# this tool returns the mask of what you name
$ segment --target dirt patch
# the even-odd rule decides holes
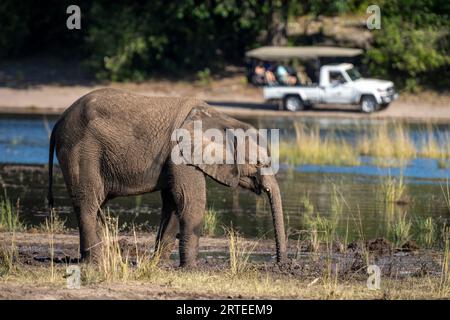
[[[26,300],[76,300],[81,299],[86,300],[93,300],[100,299],[104,300],[115,299],[125,300],[176,299],[190,299],[194,300],[203,299],[210,299],[211,295],[204,295],[186,292],[169,291],[166,287],[159,285],[148,283],[137,282],[123,283],[88,285],[76,290],[72,290],[58,286],[25,284],[15,283],[0,283],[0,300],[13,300],[17,299]],[[215,299],[225,299],[234,297],[222,296],[216,296]]]

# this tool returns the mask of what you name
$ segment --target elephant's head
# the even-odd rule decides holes
[[[261,136],[241,134],[249,129],[256,131],[252,126],[222,114],[211,108],[205,107],[200,107],[193,110],[184,123],[182,129],[182,139],[177,138],[179,148],[175,154],[181,154],[183,159],[189,164],[195,166],[212,178],[222,184],[232,187],[239,186],[259,194],[265,192],[268,196],[270,203],[274,227],[278,262],[286,261],[286,244],[281,197],[279,187],[274,174],[270,172],[271,162],[267,144]],[[182,153],[188,149],[189,157]],[[189,135],[190,139],[186,140],[185,135]],[[225,138],[220,139],[220,135]]]

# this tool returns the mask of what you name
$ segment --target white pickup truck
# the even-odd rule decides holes
[[[370,113],[385,108],[399,96],[395,91],[393,83],[394,82],[374,79],[362,78],[360,74],[352,64],[343,63],[334,65],[325,65],[321,67],[319,85],[305,86],[267,86],[263,88],[265,101],[275,101],[282,102],[281,106],[285,109],[291,111],[296,111],[303,110],[315,104],[350,104],[359,105],[361,112]]]

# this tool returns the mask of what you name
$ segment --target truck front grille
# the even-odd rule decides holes
[[[390,87],[386,90],[389,96],[393,95],[395,94],[395,90],[393,86],[391,87]]]

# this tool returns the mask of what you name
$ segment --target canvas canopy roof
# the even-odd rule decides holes
[[[361,49],[336,47],[316,46],[281,47],[273,46],[266,46],[251,50],[246,53],[247,57],[260,59],[261,60],[280,60],[297,58],[300,59],[310,59],[326,57],[353,57],[359,55],[363,52]]]

